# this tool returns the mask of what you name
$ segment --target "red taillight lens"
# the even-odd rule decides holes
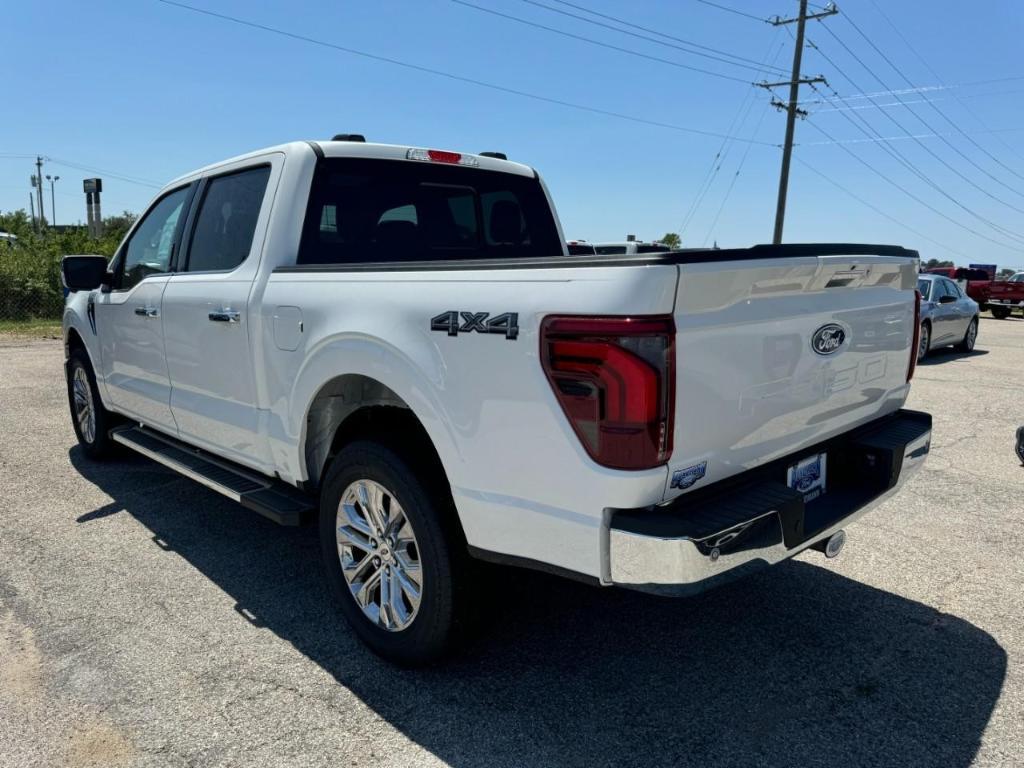
[[[548,316],[541,325],[541,361],[555,395],[588,453],[598,464],[617,469],[645,469],[665,463],[671,455],[674,399],[674,323],[671,316],[641,317],[606,317]]]
[[[430,160],[434,162],[457,164],[462,160],[462,154],[453,152],[438,150],[428,150],[427,154]]]
[[[921,310],[922,295],[919,291],[915,290],[915,300],[914,319],[913,340],[910,352],[910,358],[907,375],[907,383],[911,380],[916,369],[916,364],[918,357],[918,349],[920,342]]]

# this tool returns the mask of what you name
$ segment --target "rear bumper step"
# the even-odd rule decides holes
[[[252,472],[193,447],[176,439],[139,426],[130,426],[113,429],[110,434],[113,440],[201,484],[282,525],[300,525],[315,509],[315,502],[300,492],[283,483]]]
[[[694,594],[763,567],[785,560],[828,538],[897,492],[921,467],[930,449],[931,415],[903,410],[810,449],[653,508],[613,511],[609,531],[610,574],[612,583],[662,594]],[[827,451],[829,472],[825,493],[807,503],[800,493],[786,486],[786,468],[802,458]]]

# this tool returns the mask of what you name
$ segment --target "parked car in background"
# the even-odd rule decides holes
[[[1024,313],[1024,272],[1017,272],[1006,281],[993,281],[988,287],[988,308],[996,319],[1004,319],[1010,316],[1013,309],[1021,309]]]
[[[595,243],[593,246],[597,255],[630,255],[650,253],[668,252],[672,250],[669,246],[656,242],[625,241],[623,242],[615,242]]]
[[[594,246],[584,240],[567,241],[567,247],[569,255],[597,255]]]
[[[974,348],[978,336],[980,306],[977,302],[965,294],[958,284],[943,276],[925,273],[918,276],[918,290],[921,294],[921,322],[918,353],[919,362],[931,350],[944,346],[955,345],[960,351],[971,352]]]
[[[994,278],[994,270],[983,269],[973,266],[968,268],[960,267],[937,267],[925,270],[927,274],[941,275],[957,283],[968,296],[978,303],[982,312],[986,309],[991,285]]]

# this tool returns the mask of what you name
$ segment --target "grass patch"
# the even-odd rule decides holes
[[[61,338],[62,332],[61,321],[52,319],[31,319],[29,320],[0,320],[0,337],[19,337],[39,339]]]

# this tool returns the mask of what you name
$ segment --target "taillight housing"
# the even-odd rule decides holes
[[[672,451],[675,382],[674,350],[675,328],[672,316],[602,317],[580,316],[547,316],[541,326],[541,362],[555,395],[586,451],[594,461],[606,467],[631,470],[651,468],[666,463]]]
[[[918,349],[920,342],[921,312],[922,295],[919,290],[915,290],[914,325],[912,339],[913,339],[910,351],[910,358],[906,381],[910,382],[915,372],[918,355]]]

